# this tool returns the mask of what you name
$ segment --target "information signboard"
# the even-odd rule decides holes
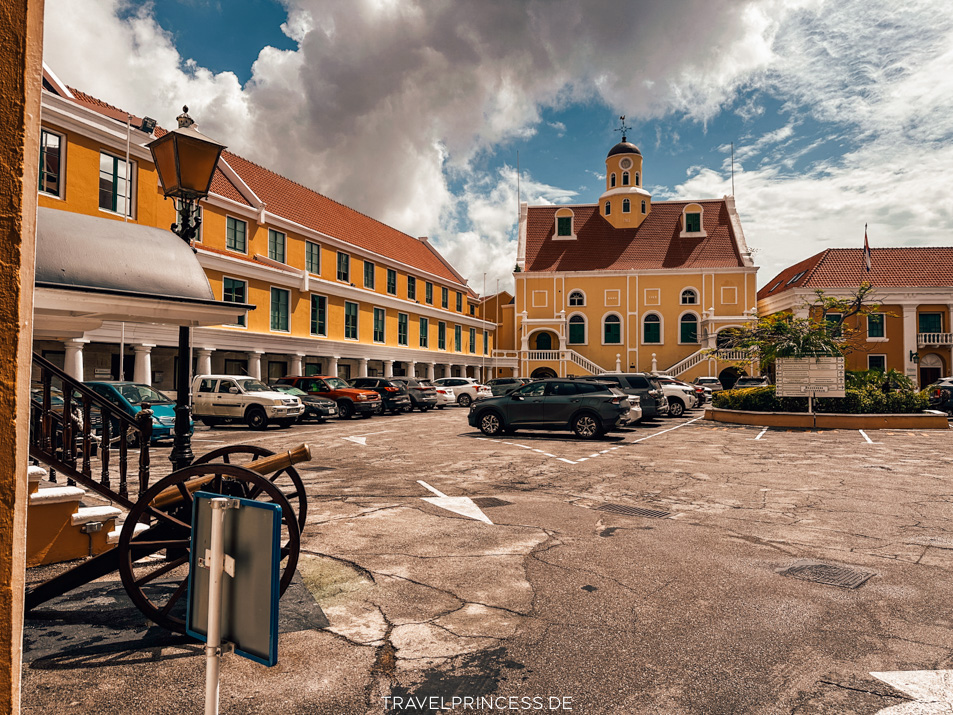
[[[776,395],[780,397],[845,397],[845,362],[843,357],[818,357],[814,358],[781,358],[777,359]]]

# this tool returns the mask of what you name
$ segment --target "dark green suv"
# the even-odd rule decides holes
[[[621,391],[607,384],[584,380],[562,379],[556,378],[530,383],[501,396],[492,397],[472,404],[468,417],[469,424],[489,436],[514,432],[518,429],[571,430],[578,436],[584,438],[595,438],[614,428],[623,426],[628,420],[629,408],[628,397]]]

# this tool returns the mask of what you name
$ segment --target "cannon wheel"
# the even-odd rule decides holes
[[[265,476],[269,481],[279,487],[288,501],[298,506],[296,512],[300,534],[304,532],[307,514],[307,496],[303,482],[295,467],[288,467]],[[239,444],[216,449],[196,459],[191,466],[195,466],[215,462],[219,462],[247,467],[261,457],[270,457],[277,453],[263,447],[247,444]],[[249,498],[256,498],[259,492],[255,491]]]
[[[119,570],[125,590],[138,609],[152,621],[173,631],[185,633],[185,620],[173,613],[173,609],[187,591],[190,550],[193,493],[187,486],[191,480],[212,477],[200,490],[234,497],[255,498],[260,501],[277,504],[282,508],[281,576],[279,584],[280,593],[284,593],[295,573],[300,547],[300,532],[293,508],[279,488],[262,475],[236,465],[209,463],[190,467],[174,472],[156,483],[142,495],[127,516],[118,542]],[[160,493],[169,488],[176,488],[182,496],[175,503],[157,507],[152,503]],[[142,560],[163,549],[167,551],[165,560]],[[135,525],[142,521],[152,528],[142,533],[135,535]]]

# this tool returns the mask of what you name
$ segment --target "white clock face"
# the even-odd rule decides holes
[[[627,169],[631,168],[632,164],[632,160],[628,158],[623,158],[620,162],[620,167],[627,170]]]

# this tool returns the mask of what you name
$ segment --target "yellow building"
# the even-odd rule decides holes
[[[718,331],[752,320],[756,303],[756,269],[747,246],[733,197],[692,201],[654,201],[645,187],[642,152],[624,138],[606,156],[606,188],[596,204],[574,205],[521,206],[512,329],[500,332],[499,348],[494,357],[495,373],[536,376],[597,374],[606,371],[658,371],[689,380],[697,376],[738,372],[726,361],[748,356],[728,353],[714,357],[708,350],[718,345]],[[512,336],[512,342],[502,342],[505,334]]]
[[[493,324],[476,317],[477,296],[427,239],[411,237],[226,150],[214,177],[208,199],[202,202],[201,224],[195,247],[216,299],[255,305],[237,325],[193,330],[193,359],[196,372],[249,374],[267,380],[294,374],[335,374],[347,378],[361,375],[478,376],[493,348]],[[177,220],[173,202],[162,197],[149,149],[150,127],[141,120],[60,83],[51,71],[44,72],[39,200],[40,206],[165,228]],[[174,387],[176,329],[157,324],[109,322],[77,337],[75,330],[37,335],[36,349],[81,379],[133,379],[167,389]]]

